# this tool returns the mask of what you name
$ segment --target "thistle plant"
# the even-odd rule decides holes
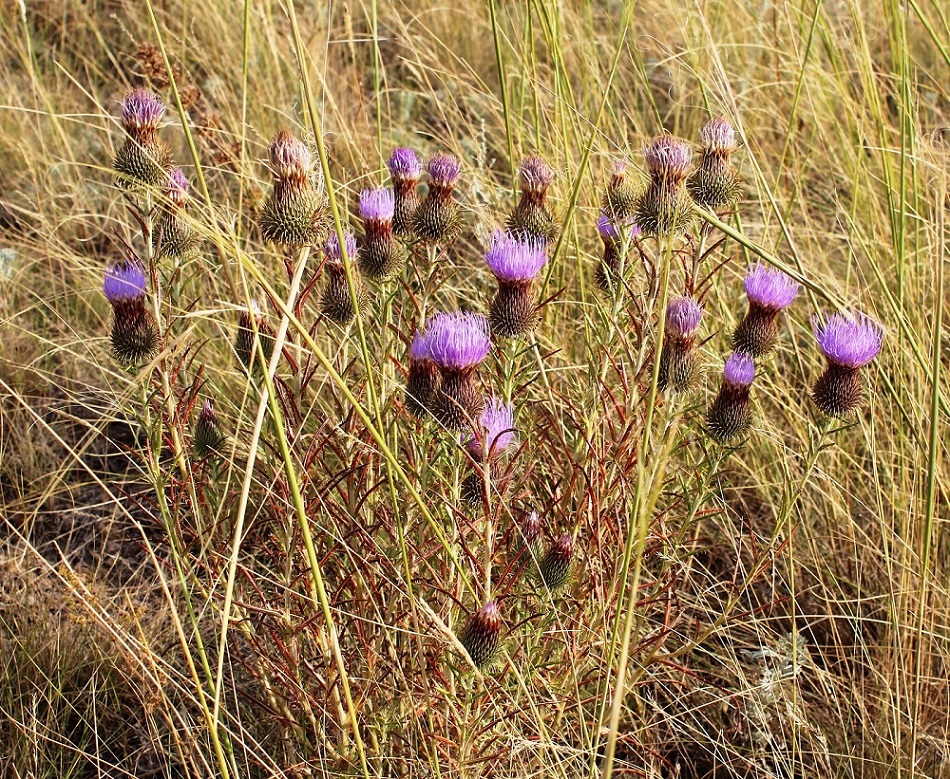
[[[287,247],[298,247],[316,245],[325,240],[329,230],[329,215],[326,199],[314,182],[315,174],[311,152],[306,145],[288,130],[282,130],[274,139],[269,148],[270,163],[273,176],[272,189],[260,212],[259,221],[261,232],[265,240]]]
[[[146,277],[145,270],[137,256],[131,255],[124,261],[107,267],[103,284],[103,293],[113,308],[113,321],[111,333],[112,350],[117,359],[130,365],[137,365],[149,359],[157,349],[159,341],[158,329],[153,315],[146,307]]]
[[[627,164],[625,160],[619,159],[614,162],[610,179],[601,204],[602,211],[613,224],[621,224],[632,220],[637,206],[638,195],[637,188],[627,177]]]
[[[417,191],[422,172],[422,166],[413,150],[408,148],[395,148],[388,162],[394,195],[393,232],[398,236],[407,238],[413,234],[413,218],[421,201]]]
[[[574,541],[572,535],[568,533],[562,536],[548,551],[539,563],[538,568],[541,583],[550,591],[555,591],[562,588],[570,581],[574,549]]]
[[[461,484],[461,496],[463,501],[473,505],[478,504],[484,496],[487,478],[494,479],[493,466],[515,442],[516,435],[512,405],[494,397],[488,400],[473,432],[468,435],[465,446],[475,465],[474,469]]]
[[[559,226],[547,204],[547,193],[555,178],[555,174],[542,157],[532,156],[521,160],[519,176],[521,194],[518,204],[508,218],[506,224],[509,232],[525,239],[546,244],[555,240],[558,234]]]
[[[826,359],[826,369],[812,387],[812,396],[818,408],[825,414],[835,417],[843,417],[858,408],[864,399],[865,389],[861,369],[872,362],[881,350],[884,333],[883,327],[865,314],[855,311],[832,314],[824,324],[816,314],[812,320],[814,335]]]
[[[778,337],[777,319],[779,314],[793,302],[799,291],[799,285],[783,272],[757,264],[751,267],[743,282],[749,303],[748,311],[733,334],[733,348],[738,352],[742,352],[753,357],[762,357],[772,352]]]
[[[719,211],[733,207],[739,196],[741,182],[738,174],[731,162],[731,158],[737,147],[734,127],[723,117],[716,117],[703,126],[700,131],[702,151],[699,163],[695,171],[689,177],[688,188],[696,203],[711,210]]]
[[[660,358],[659,374],[657,386],[661,391],[683,392],[689,389],[693,382],[697,371],[698,353],[696,346],[696,338],[703,313],[701,305],[690,297],[680,297],[669,302],[666,312],[666,328]]]
[[[363,275],[375,281],[387,281],[399,274],[405,260],[405,250],[395,238],[394,225],[395,205],[396,199],[393,189],[380,188],[362,191],[359,200],[359,211],[364,227],[364,234],[357,257],[357,267]]]
[[[406,408],[414,417],[423,418],[432,413],[441,383],[439,368],[431,357],[427,337],[422,333],[416,331],[409,350],[406,386],[404,395]]]
[[[479,314],[458,311],[451,313],[437,313],[429,319],[423,336],[429,357],[439,367],[440,381],[433,405],[433,412],[438,422],[451,430],[463,430],[479,418],[484,406],[483,396],[478,387],[476,371],[491,349],[488,320]]]
[[[652,140],[644,149],[644,158],[649,172],[649,181],[645,190],[637,200],[635,211],[635,221],[646,234],[664,237],[670,237],[684,232],[692,222],[693,203],[685,185],[692,163],[693,151],[686,143],[669,135],[663,135]]]
[[[749,401],[750,391],[755,375],[755,366],[752,358],[741,352],[734,352],[725,362],[722,384],[716,397],[707,414],[707,426],[711,435],[719,442],[728,442],[745,432],[748,428],[751,414]]]
[[[349,325],[357,315],[357,308],[351,295],[345,267],[343,253],[338,235],[333,232],[325,242],[324,247],[326,281],[320,300],[320,309],[323,316],[341,326]],[[369,300],[369,293],[354,267],[350,267],[359,312],[364,312]],[[347,257],[351,260],[356,259],[358,250],[355,237],[349,232],[345,230],[344,238]]]
[[[265,361],[269,361],[273,353],[274,343],[274,333],[267,321],[256,300],[252,300],[248,309],[242,310],[238,323],[234,349],[239,361],[246,369],[250,369],[257,363],[256,356],[256,346],[259,342]]]
[[[455,240],[461,232],[462,222],[458,206],[453,197],[453,193],[460,176],[460,163],[454,156],[446,154],[437,154],[430,159],[426,167],[429,178],[429,188],[425,198],[414,211],[412,219],[412,233],[425,244],[444,246]]]
[[[127,137],[115,155],[113,166],[117,175],[116,182],[121,188],[134,189],[144,186],[159,187],[165,185],[168,169],[171,163],[169,149],[158,136],[158,130],[166,109],[162,101],[146,89],[138,88],[125,95],[121,107],[121,121]]]
[[[500,609],[495,601],[488,601],[476,612],[472,615],[460,634],[459,639],[469,655],[474,665],[479,668],[484,668],[492,662],[499,648],[502,623]]]
[[[491,302],[489,318],[493,335],[506,338],[524,337],[536,328],[539,321],[538,305],[532,290],[534,280],[547,261],[546,245],[537,238],[510,235],[497,230],[492,236],[484,257],[498,283],[498,289]]]
[[[619,223],[608,215],[607,211],[601,211],[596,224],[598,233],[603,244],[603,257],[595,272],[595,282],[602,291],[609,293],[616,289],[623,278],[625,269],[623,263],[625,250],[640,233],[640,227],[626,220]]]
[[[152,246],[156,259],[169,259],[177,261],[187,261],[197,256],[199,249],[199,237],[191,224],[187,221],[186,210],[189,199],[189,183],[180,167],[174,167],[170,170],[164,192],[165,198],[159,209],[159,214],[151,234]]]
[[[200,458],[207,458],[213,456],[222,456],[226,447],[227,437],[221,427],[211,399],[205,400],[195,425],[193,437],[193,443],[196,455]]]

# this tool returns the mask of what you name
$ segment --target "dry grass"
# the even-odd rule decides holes
[[[941,3],[614,3],[296,3],[297,36],[285,3],[167,0],[151,20],[146,4],[121,0],[14,3],[0,18],[0,579],[0,766],[5,776],[601,776],[694,777],[950,777],[950,600],[945,299],[950,118],[950,27]],[[512,162],[539,152],[558,170],[555,202],[565,222],[536,339],[522,350],[500,348],[483,370],[484,383],[514,398],[522,447],[509,459],[505,490],[485,513],[460,506],[457,487],[468,467],[453,439],[401,410],[405,348],[415,325],[422,269],[379,291],[364,325],[343,330],[318,319],[317,292],[286,315],[294,260],[260,241],[254,213],[268,187],[265,146],[280,127],[308,134],[312,109],[325,138],[334,192],[345,223],[363,187],[384,182],[384,160],[397,144],[460,156],[466,232],[447,254],[429,308],[486,307],[494,282],[481,260],[481,242],[513,204]],[[738,127],[744,195],[716,261],[728,260],[705,301],[706,379],[687,401],[661,404],[647,424],[653,326],[641,284],[624,303],[606,303],[591,281],[601,247],[593,225],[613,159],[623,154],[637,168],[643,142],[664,129],[689,139],[718,112]],[[163,355],[141,371],[125,371],[109,356],[109,310],[99,291],[104,266],[143,240],[111,173],[121,94],[145,83],[172,106],[163,136],[195,186],[191,215],[204,237],[202,254],[165,278],[171,327]],[[756,379],[754,429],[746,446],[721,458],[700,428],[731,333],[744,309],[740,277],[757,256],[773,256],[809,284],[784,321],[780,348]],[[846,305],[866,310],[888,328],[867,406],[839,430],[822,433],[806,390],[822,368],[807,317]],[[547,543],[570,531],[578,553],[571,587],[553,595],[529,585],[516,554],[519,518],[532,507],[542,515]],[[273,381],[247,378],[231,351],[238,311],[252,296],[265,301],[273,327],[285,323],[289,346]],[[454,635],[487,597],[501,599],[506,628],[502,655],[490,671],[474,674]],[[212,395],[234,447],[219,465],[191,457],[192,399]],[[323,279],[313,256],[302,280]]]

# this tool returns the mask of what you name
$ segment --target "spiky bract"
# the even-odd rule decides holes
[[[710,433],[717,441],[726,442],[736,438],[747,430],[751,416],[749,399],[751,386],[755,375],[755,366],[751,357],[740,352],[735,352],[726,361],[723,373],[723,382],[717,395],[707,414],[707,426]]]
[[[495,656],[499,646],[502,623],[500,611],[495,601],[489,601],[480,609],[472,615],[459,636],[459,640],[468,653],[474,665],[479,668],[483,668],[491,663]]]

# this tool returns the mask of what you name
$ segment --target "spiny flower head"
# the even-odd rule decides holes
[[[527,282],[535,277],[548,260],[545,245],[541,241],[528,238],[517,237],[497,229],[491,236],[489,247],[485,253],[485,260],[495,276],[500,280],[510,282]]]
[[[169,173],[168,180],[165,190],[165,194],[169,201],[177,206],[181,207],[185,205],[187,201],[189,193],[189,183],[184,173],[181,168],[176,166],[172,168]]]
[[[414,150],[403,147],[394,149],[387,164],[393,180],[397,182],[417,182],[421,176],[422,166]]]
[[[659,179],[680,180],[685,178],[692,162],[693,154],[692,149],[685,143],[668,134],[653,139],[644,149],[644,157],[650,173],[651,177]]]
[[[470,436],[465,445],[474,458],[481,460],[485,459],[492,460],[497,459],[515,440],[513,406],[494,396],[485,406],[480,418],[480,428],[475,434]]]
[[[302,183],[306,182],[312,170],[312,156],[306,145],[289,130],[285,129],[279,132],[272,142],[269,148],[269,155],[272,168],[277,179]]]
[[[751,302],[769,310],[779,311],[789,306],[798,294],[800,285],[783,272],[776,269],[771,269],[760,264],[751,266],[748,274],[744,280],[744,285],[747,296]]]
[[[324,245],[324,253],[328,261],[335,264],[342,264],[343,258],[340,242],[338,235],[334,230],[327,239]],[[348,230],[344,229],[343,233],[346,252],[347,256],[351,261],[356,257],[357,249],[357,244],[354,235]]]
[[[728,384],[738,387],[747,387],[752,384],[755,374],[755,367],[753,359],[749,356],[740,352],[733,352],[725,362],[723,374],[724,381]]]
[[[548,189],[555,179],[555,171],[539,156],[530,156],[521,160],[519,173],[521,188],[524,192],[534,194],[542,194]]]
[[[833,364],[852,369],[857,369],[870,363],[881,350],[884,333],[883,327],[863,313],[852,310],[830,316],[825,324],[821,323],[820,319],[816,314],[812,319],[814,335],[825,357]]]
[[[392,221],[395,209],[395,196],[393,190],[388,188],[364,189],[359,196],[359,210],[361,218],[366,222],[381,224]]]
[[[691,297],[680,297],[672,300],[668,305],[666,315],[666,330],[670,337],[680,339],[687,339],[693,336],[699,327],[703,313],[701,305]]]
[[[140,130],[156,130],[166,110],[165,106],[161,99],[145,88],[137,88],[126,94],[121,104],[121,118],[123,125],[128,132]]]
[[[459,636],[460,643],[464,646],[475,666],[481,668],[492,662],[498,648],[502,624],[501,613],[497,603],[492,600],[484,604],[478,611],[473,614]]]
[[[596,224],[598,232],[603,240],[618,241],[624,240],[626,236],[622,235],[617,223],[606,213],[602,211],[598,217]],[[629,219],[624,221],[630,238],[636,237],[640,232],[640,227]]]
[[[146,291],[146,277],[143,265],[134,256],[124,261],[110,265],[106,271],[103,286],[103,292],[108,301],[114,305],[124,302],[144,298]]]
[[[430,358],[442,368],[462,371],[473,368],[483,361],[491,348],[488,320],[483,315],[460,311],[449,313],[440,312],[434,315],[428,321],[425,335]]]
[[[700,130],[700,137],[704,150],[710,153],[725,156],[732,154],[737,149],[735,130],[728,120],[719,115],[706,123]]]
[[[410,359],[416,361],[431,360],[431,355],[428,340],[424,334],[416,329],[410,348],[409,353]]]
[[[437,188],[444,189],[452,189],[458,181],[461,169],[459,160],[452,155],[440,153],[433,156],[427,163],[427,170],[432,185]]]

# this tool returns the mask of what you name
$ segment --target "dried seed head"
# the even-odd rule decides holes
[[[520,164],[519,172],[520,184],[522,192],[542,197],[555,179],[555,171],[539,156],[531,156],[523,159]]]
[[[668,182],[684,182],[692,163],[693,151],[687,144],[671,135],[667,134],[653,139],[644,149],[644,158],[651,178]]]
[[[157,130],[164,115],[166,109],[162,100],[149,91],[143,88],[138,88],[127,93],[123,99],[121,107],[121,120],[124,128],[130,135],[137,136],[143,132],[151,133]]]
[[[274,176],[274,186],[259,215],[259,222],[264,239],[287,247],[299,247],[317,244],[323,241],[328,233],[330,222],[326,198],[312,182],[312,156],[306,145],[287,130],[283,130],[276,136],[269,149],[270,161]]]
[[[738,148],[736,141],[736,133],[730,122],[722,116],[718,116],[706,123],[700,130],[700,137],[704,152],[722,155],[728,157]]]
[[[313,171],[312,155],[304,142],[298,139],[290,130],[284,129],[276,135],[269,148],[269,156],[272,170],[276,180],[286,182],[291,182],[301,186],[307,184]]]

